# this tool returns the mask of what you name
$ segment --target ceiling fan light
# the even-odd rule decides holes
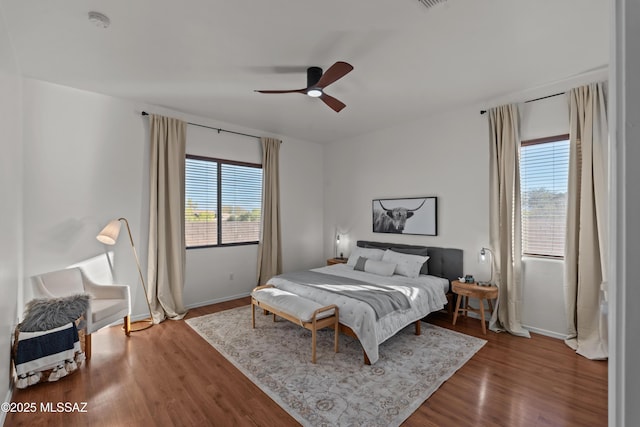
[[[322,94],[322,90],[321,90],[317,88],[312,88],[307,91],[307,95],[311,97],[320,97]]]

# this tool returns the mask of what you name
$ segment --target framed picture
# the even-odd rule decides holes
[[[419,198],[375,199],[372,202],[373,232],[380,233],[410,234],[417,235],[428,235],[433,236],[437,235],[437,197],[421,197]]]

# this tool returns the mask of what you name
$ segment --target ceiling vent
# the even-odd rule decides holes
[[[425,7],[430,8],[435,6],[439,4],[445,3],[448,0],[419,0],[419,2],[423,4]]]

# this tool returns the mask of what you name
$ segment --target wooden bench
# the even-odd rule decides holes
[[[323,306],[316,302],[286,291],[276,288],[272,285],[263,285],[255,288],[252,292],[251,296],[252,328],[255,328],[255,306],[273,314],[273,321],[276,322],[276,316],[279,316],[305,328],[312,332],[312,363],[316,364],[316,331],[323,328],[332,326],[334,329],[334,351],[338,353],[339,339],[339,311],[336,305]]]

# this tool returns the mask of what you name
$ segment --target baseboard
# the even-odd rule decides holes
[[[549,337],[562,340],[564,341],[567,337],[566,335],[552,331],[547,330],[525,325],[522,325],[522,327],[530,332]],[[476,313],[472,312],[468,313],[468,317],[474,318],[480,320],[480,315]],[[485,321],[486,320],[488,326],[491,315],[487,310]]]
[[[3,402],[7,402],[7,403],[11,402],[12,398],[13,386],[13,382],[11,381],[10,387]],[[4,426],[5,421],[7,412],[5,411],[0,411],[0,426]]]
[[[249,296],[250,292],[239,294],[222,298],[215,299],[203,301],[191,304],[185,305],[185,308],[190,309],[228,301]],[[136,321],[148,319],[149,317],[148,312],[143,314],[131,315],[131,322]],[[113,325],[122,324],[124,321],[119,321],[112,324]]]
[[[149,314],[147,311],[147,313],[136,315],[130,315],[130,321],[133,322],[149,319]],[[125,321],[121,320],[113,324],[123,324],[124,322]]]
[[[200,307],[245,297],[250,295],[250,292],[240,294],[227,297],[204,301],[186,305],[187,309]],[[531,332],[550,337],[558,339],[565,340],[567,335],[560,334],[555,332],[537,328],[523,325],[523,327]],[[480,320],[480,316],[478,314],[471,312],[467,316]],[[487,310],[486,316],[487,314],[486,321],[488,322],[491,316]],[[141,318],[145,318],[143,315]]]
[[[186,305],[186,309],[196,308],[213,304],[218,303],[224,302],[249,296],[251,295],[250,291],[245,293],[239,294],[231,296],[215,299],[204,301]]]
[[[15,383],[15,367],[13,362],[10,362],[9,370],[8,375],[8,389],[5,397],[2,403],[10,403],[12,399],[12,396]],[[3,410],[0,413],[0,426],[4,426],[6,418],[7,411]],[[13,344],[14,340],[14,333],[18,322],[13,326],[11,332],[10,343]],[[9,351],[6,352],[9,353]]]
[[[567,337],[565,334],[561,334],[556,332],[546,330],[538,328],[525,325],[523,325],[523,329],[524,328],[531,332],[541,335],[547,336],[553,338],[559,339],[564,341]]]

